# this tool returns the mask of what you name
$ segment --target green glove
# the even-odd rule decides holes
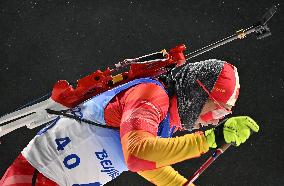
[[[237,146],[241,145],[240,144],[245,142],[249,137],[251,133],[251,131],[255,132],[259,132],[259,127],[255,121],[251,118],[247,116],[236,116],[238,117],[233,117],[228,119],[223,126],[219,126],[214,129],[212,129],[205,131],[205,136],[209,147],[214,148],[223,144],[224,143],[231,143]]]
[[[204,134],[206,138],[207,143],[210,148],[217,148],[217,145],[215,139],[215,134],[214,132],[215,128],[211,128],[213,129],[206,130]]]
[[[249,137],[251,133],[251,131],[256,132],[260,131],[259,130],[259,127],[255,121],[251,118],[247,116],[240,116],[236,117],[233,117],[227,120],[224,125],[223,132],[226,143],[232,143],[238,146],[242,143],[244,143]]]

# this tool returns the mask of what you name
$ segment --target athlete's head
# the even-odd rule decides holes
[[[175,90],[177,95],[179,115],[184,129],[190,130],[201,127],[199,125],[217,124],[222,118],[231,113],[231,109],[234,105],[238,97],[240,85],[239,84],[239,79],[236,67],[226,62],[218,60],[213,59],[195,63],[190,63],[182,67],[176,75],[175,78]]]

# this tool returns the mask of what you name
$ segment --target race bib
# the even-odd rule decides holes
[[[31,164],[47,177],[61,185],[83,186],[92,185],[103,185],[120,175],[124,171],[128,170],[124,161],[120,139],[119,132],[111,129],[107,129],[83,123],[80,123],[75,120],[66,118],[62,118],[43,129],[39,133],[29,144],[23,151],[22,153]]]

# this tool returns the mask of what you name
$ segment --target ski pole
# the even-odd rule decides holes
[[[183,186],[188,186],[196,180],[211,164],[217,159],[219,155],[223,153],[229,148],[231,144],[226,143],[222,145],[222,146],[215,150],[215,151],[212,155],[212,156],[207,159],[201,166],[188,180]],[[228,119],[224,119],[216,126],[214,126],[213,128],[217,128],[217,127],[225,124]],[[212,127],[208,127],[210,128],[208,129],[212,128]],[[207,129],[205,128],[205,130],[209,130]]]
[[[232,143],[225,143],[220,147],[216,149],[212,156],[207,159],[201,166],[188,180],[183,186],[188,186],[196,180],[211,164],[222,154],[232,145],[234,144]],[[215,128],[221,125],[225,124],[228,119],[224,119],[224,120],[220,122],[217,126],[213,127]],[[253,133],[252,129],[251,131],[250,129],[251,134]]]
[[[184,185],[184,186],[188,186],[192,183],[207,169],[219,156],[220,155],[224,153],[231,145],[232,144],[225,144],[223,145],[215,151],[211,157],[207,159],[208,160],[204,163],[202,165],[188,180]]]

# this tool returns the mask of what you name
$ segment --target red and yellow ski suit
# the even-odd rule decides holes
[[[130,170],[136,172],[143,177],[153,183],[160,186],[164,185],[179,186],[184,184],[187,180],[171,167],[170,165],[177,163],[190,158],[198,157],[209,150],[206,140],[203,133],[188,134],[181,137],[169,138],[161,138],[157,137],[158,124],[163,120],[169,111],[170,113],[170,120],[171,126],[176,126],[176,129],[181,129],[180,121],[177,108],[177,100],[175,96],[170,100],[165,90],[161,87],[151,83],[146,84],[139,84],[117,95],[108,105],[105,109],[105,121],[109,126],[120,127],[120,133],[123,151],[126,163]]]
[[[164,89],[156,84],[147,83],[137,85],[122,92],[115,96],[107,106],[104,113],[107,125],[116,127],[120,127],[120,133],[123,151],[125,160],[128,167],[131,171],[136,172],[143,177],[156,185],[163,186],[182,186],[187,180],[171,167],[171,165],[181,161],[199,156],[208,151],[209,148],[203,133],[188,134],[181,137],[169,138],[163,138],[157,137],[158,126],[168,113],[170,113],[170,119],[171,127],[174,126],[178,129],[182,129],[177,109],[177,100],[175,96],[170,99]],[[0,184],[19,186],[24,186],[31,185],[32,176],[35,170],[23,156],[21,154],[9,168],[1,180]],[[57,184],[45,177],[40,172],[37,179],[37,186],[56,186]]]

